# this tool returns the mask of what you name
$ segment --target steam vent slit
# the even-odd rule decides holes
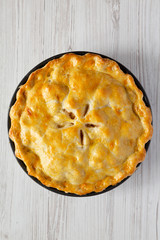
[[[84,144],[84,135],[82,130],[80,130],[80,140],[82,147]]]
[[[85,117],[89,109],[89,104],[86,104],[83,115],[83,117]]]

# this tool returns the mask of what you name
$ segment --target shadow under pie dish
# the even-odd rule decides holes
[[[146,152],[145,145],[150,139],[152,135],[152,117],[150,109],[144,104],[142,91],[137,87],[131,74],[127,74],[122,71],[119,64],[108,58],[104,58],[97,54],[87,53],[82,55],[77,52],[59,55],[47,60],[35,68],[27,76],[24,83],[17,92],[16,99],[13,103],[10,111],[11,125],[9,132],[9,136],[15,145],[15,153],[16,157],[22,160],[26,167],[28,174],[39,180],[44,186],[62,191],[64,193],[83,195],[102,192],[110,186],[114,186],[121,182],[133,173],[136,169],[137,164],[144,160]]]

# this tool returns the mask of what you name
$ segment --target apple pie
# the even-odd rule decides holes
[[[15,145],[15,155],[25,163],[29,175],[33,176],[46,186],[51,187],[67,192],[83,195],[92,192],[100,192],[111,185],[115,185],[134,172],[138,163],[143,161],[146,155],[145,144],[152,138],[152,117],[150,109],[144,104],[142,92],[136,85],[131,75],[124,73],[116,62],[107,58],[103,58],[96,54],[87,54],[80,56],[73,53],[68,53],[57,59],[50,61],[42,68],[32,72],[25,84],[21,86],[17,93],[16,101],[10,110],[11,126],[9,135]]]

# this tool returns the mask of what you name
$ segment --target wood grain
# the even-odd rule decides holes
[[[90,239],[99,240],[105,239],[142,240],[160,240],[160,234],[160,129],[160,76],[159,72],[160,66],[160,0],[154,0],[75,0],[0,0],[0,77],[0,131],[1,135],[0,146],[1,155],[0,162],[0,239],[22,240],[75,240]],[[6,125],[7,121],[8,107],[13,93],[17,85],[29,70],[44,59],[59,53],[74,50],[82,50],[99,52],[116,59],[130,69],[140,81],[148,94],[152,108],[154,124],[154,135],[146,159],[130,179],[113,191],[95,197],[83,198],[74,198],[57,195],[42,188],[31,180],[18,165],[10,149]]]

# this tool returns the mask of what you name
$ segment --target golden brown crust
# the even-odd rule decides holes
[[[15,144],[15,155],[26,164],[28,173],[41,181],[44,185],[64,191],[83,195],[93,191],[100,192],[110,185],[115,185],[134,172],[138,163],[143,161],[146,153],[145,148],[145,143],[151,139],[153,130],[151,123],[152,117],[150,110],[143,101],[143,95],[136,85],[133,79],[130,75],[123,73],[117,63],[111,60],[102,58],[98,55],[92,54],[87,54],[83,56],[79,56],[75,54],[66,54],[60,58],[51,61],[42,68],[37,70],[31,74],[27,82],[18,90],[16,103],[12,107],[10,112],[11,124],[9,135]]]

